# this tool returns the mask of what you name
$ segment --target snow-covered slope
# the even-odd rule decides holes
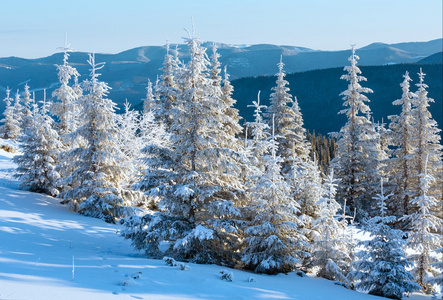
[[[61,299],[65,300],[76,299],[261,299],[353,299],[379,299],[381,298],[355,292],[336,285],[330,281],[313,277],[300,277],[293,273],[274,276],[254,274],[238,270],[228,270],[234,274],[234,282],[222,281],[220,271],[226,268],[213,265],[199,265],[189,264],[190,270],[182,271],[174,267],[168,267],[162,261],[147,259],[131,248],[129,241],[123,239],[116,233],[120,226],[108,224],[98,219],[90,218],[68,211],[57,199],[39,194],[18,190],[19,183],[12,178],[14,165],[10,160],[13,155],[0,149],[0,299]],[[409,299],[430,299],[420,295],[414,295]],[[249,277],[254,277],[255,282],[248,282]]]

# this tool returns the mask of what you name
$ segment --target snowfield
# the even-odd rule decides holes
[[[77,299],[236,299],[336,299],[344,300],[382,299],[349,290],[323,279],[314,277],[299,277],[294,272],[287,275],[281,274],[275,276],[255,274],[239,270],[228,269],[220,266],[187,264],[191,269],[183,271],[176,267],[166,266],[162,260],[146,259],[142,253],[133,250],[129,242],[118,235],[119,225],[108,224],[101,220],[84,216],[71,212],[55,198],[18,189],[19,183],[12,177],[15,166],[10,160],[13,154],[0,150],[0,299],[60,299],[64,300]],[[231,271],[234,278],[232,282],[221,280],[221,270]],[[408,299],[432,299],[421,294],[414,294]]]

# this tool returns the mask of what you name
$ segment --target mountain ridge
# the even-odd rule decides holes
[[[337,82],[342,72],[333,71],[329,69],[342,69],[348,62],[350,51],[320,51],[294,46],[282,46],[265,44],[236,46],[223,44],[218,44],[221,64],[226,65],[234,83],[234,96],[237,97],[239,87],[235,79],[255,77],[272,77],[278,70],[276,66],[282,55],[286,73],[301,78],[307,72],[318,70],[329,70],[324,72],[328,77],[323,76],[317,80],[324,81],[330,80]],[[127,98],[133,107],[139,105],[145,96],[148,80],[155,81],[160,72],[166,52],[166,46],[145,46],[127,50],[116,54],[96,54],[96,62],[106,62],[99,79],[108,83],[111,88],[109,97],[121,107]],[[47,89],[48,98],[59,84],[57,76],[56,64],[63,64],[63,53],[56,53],[48,57],[35,59],[26,59],[14,57],[6,58],[0,58],[0,99],[4,99],[6,87],[10,87],[13,95],[19,89],[22,93],[26,82],[30,87],[31,93],[36,92],[36,99],[43,99],[43,89]],[[407,63],[412,66],[438,62],[442,52],[428,54],[440,46],[443,39],[439,39],[427,42],[407,43],[388,45],[373,44],[366,46],[374,49],[364,50],[365,46],[356,52],[360,57],[359,66],[396,65]],[[89,79],[90,68],[87,64],[88,54],[83,52],[71,52],[68,62],[77,68],[81,76],[79,80]],[[253,89],[251,96],[239,97],[239,104],[256,98],[257,89]],[[186,45],[179,45],[180,58],[186,61],[188,54]],[[298,97],[300,83],[298,79],[291,86],[291,90],[295,90],[294,95]],[[421,45],[422,49],[417,53],[411,53],[399,48],[416,48]],[[399,83],[393,82],[391,88],[396,89],[402,78],[403,74],[396,74]],[[246,108],[239,107],[242,115],[248,116]],[[0,114],[4,109],[5,101],[0,101]],[[205,47],[212,48],[213,42],[204,42]],[[325,134],[325,130],[319,130],[314,127],[307,127]],[[441,88],[441,83],[437,83],[433,88]],[[266,91],[269,86],[268,82],[266,87],[258,88]],[[211,55],[212,50],[208,49],[206,54]],[[169,49],[175,49],[176,45],[171,45]],[[330,91],[336,97],[336,90]],[[322,81],[315,83],[322,86]],[[308,116],[307,124],[311,126]],[[318,92],[314,88],[312,93]],[[262,91],[263,97],[266,92]]]
[[[275,65],[282,56],[287,68],[288,73],[342,66],[346,65],[349,50],[328,51],[311,49],[298,46],[263,44],[237,46],[228,44],[216,43],[221,56],[220,60],[223,65],[227,65],[230,70],[231,78],[235,79],[249,76],[268,75],[273,75],[268,65]],[[357,50],[360,55],[362,65],[381,65],[389,63],[409,63],[416,62],[420,59],[435,53],[443,51],[443,39],[438,39],[425,42],[417,42],[390,44],[373,43]],[[162,63],[166,52],[166,46],[142,46],[123,51],[115,54],[101,53],[96,54],[97,61],[112,63],[118,62],[122,64],[127,63],[155,64]],[[46,57],[30,59],[15,57],[6,57],[0,58],[0,66],[12,68],[22,67],[39,64],[62,64],[63,53],[56,53]],[[87,52],[71,52],[69,62],[73,64],[86,65]],[[189,56],[187,44],[173,44],[169,46],[171,51],[178,47],[179,57],[186,61]],[[152,81],[159,74],[159,70],[151,68],[147,71],[147,75]],[[214,42],[204,42],[203,45],[208,48],[207,54],[212,52],[211,48]],[[252,68],[241,69],[241,62],[245,65],[252,66]],[[260,63],[265,64],[264,68],[259,67]]]

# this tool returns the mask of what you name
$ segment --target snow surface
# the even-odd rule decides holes
[[[338,299],[343,300],[382,299],[346,289],[324,279],[313,277],[300,277],[295,274],[261,275],[214,265],[187,264],[191,269],[183,271],[176,267],[166,266],[162,260],[147,259],[140,253],[132,249],[129,242],[118,235],[119,226],[105,223],[101,220],[80,215],[72,212],[59,203],[59,199],[39,194],[18,190],[19,183],[12,177],[15,166],[10,160],[14,155],[0,149],[0,299],[61,299],[65,300],[76,299],[229,299]],[[232,272],[234,280],[231,282],[221,279],[221,270]],[[420,294],[414,294],[408,299],[431,299]]]

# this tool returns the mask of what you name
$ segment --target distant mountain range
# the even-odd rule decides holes
[[[348,64],[349,50],[343,51],[319,51],[301,47],[289,46],[281,46],[264,44],[258,45],[234,45],[218,44],[221,65],[226,65],[232,80],[247,77],[253,77],[274,75],[277,71],[276,65],[282,55],[286,73],[304,72],[314,70],[342,67]],[[161,46],[149,46],[131,49],[117,54],[96,54],[96,61],[107,63],[101,71],[100,79],[108,83],[112,89],[108,97],[120,105],[127,99],[132,105],[138,105],[145,96],[148,79],[154,81],[160,73],[167,47]],[[4,97],[4,91],[8,85],[14,93],[18,88],[22,92],[26,83],[30,86],[31,90],[36,92],[37,99],[41,99],[43,94],[42,90],[47,89],[48,96],[59,86],[55,64],[62,64],[63,53],[58,53],[48,57],[33,59],[26,59],[14,57],[0,58],[0,100]],[[423,64],[441,63],[443,47],[443,38],[426,42],[391,44],[375,43],[356,50],[360,57],[359,65],[374,66],[418,63]],[[89,78],[89,67],[87,63],[87,53],[77,52],[72,52],[69,59],[70,63],[77,68],[83,80]],[[171,49],[178,48],[180,58],[186,62],[189,58],[187,45],[170,45]],[[204,46],[208,48],[207,54],[211,55],[213,42],[205,42]],[[0,113],[4,108],[4,102],[0,101]],[[297,82],[292,89],[299,90]],[[301,76],[306,73],[297,73]]]

